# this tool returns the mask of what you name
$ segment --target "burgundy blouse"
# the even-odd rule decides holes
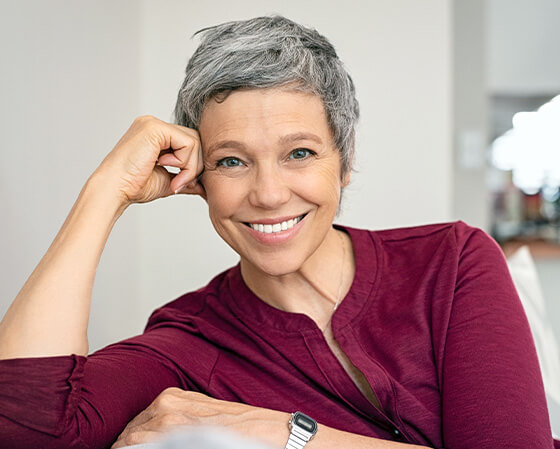
[[[529,327],[499,246],[482,231],[459,222],[376,232],[342,227],[352,238],[357,268],[351,289],[332,318],[333,333],[342,350],[365,375],[380,404],[379,410],[362,394],[331,351],[321,331],[307,315],[284,312],[260,300],[245,285],[238,265],[217,276],[205,287],[185,295],[154,311],[143,334],[109,346],[91,355],[0,360],[0,448],[108,448],[131,419],[148,406],[163,389],[172,386],[201,392],[216,398],[289,412],[302,411],[328,426],[363,435],[447,449],[552,449],[553,443],[541,376]]]

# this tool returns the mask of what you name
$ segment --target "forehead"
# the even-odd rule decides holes
[[[214,142],[226,139],[239,140],[250,145],[251,143],[260,144],[266,142],[282,140],[284,136],[298,133],[302,134],[307,133],[316,135],[324,142],[331,140],[331,134],[322,100],[316,95],[291,89],[270,88],[272,89],[246,89],[232,91],[223,101],[210,100],[205,107],[200,122],[199,131],[204,148],[210,148]]]

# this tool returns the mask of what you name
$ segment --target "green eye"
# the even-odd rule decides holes
[[[232,157],[229,157],[222,159],[217,162],[217,166],[222,167],[230,168],[233,167],[237,167],[243,165],[243,164],[239,159]]]
[[[299,149],[293,150],[290,155],[290,159],[302,160],[315,153],[308,149],[301,148]]]

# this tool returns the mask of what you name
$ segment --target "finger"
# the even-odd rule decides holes
[[[204,187],[201,183],[194,181],[192,181],[186,185],[182,188],[176,191],[175,194],[198,195],[205,199],[207,198],[206,193]]]
[[[191,412],[181,409],[163,414],[151,420],[142,426],[139,430],[145,430],[163,432],[182,426],[191,426],[198,423],[199,418]]]
[[[157,163],[158,165],[175,166],[175,167],[180,165],[181,161],[175,156],[176,155],[172,153],[170,154],[164,154],[159,156]]]
[[[198,157],[198,163],[197,170],[198,176],[201,176],[204,170],[204,157],[201,143],[199,146]]]
[[[170,147],[173,151],[173,154],[179,162],[178,168],[186,168],[189,160],[193,154],[198,157],[200,150],[200,141],[197,133],[193,130],[186,130],[175,125],[172,125],[178,133],[170,135]]]
[[[200,151],[198,147],[196,151],[192,151],[189,156],[185,164],[181,169],[181,170],[175,177],[172,182],[172,190],[176,193],[181,190],[183,190],[186,185],[192,182],[196,182],[196,177],[201,173],[203,166],[200,159]],[[193,185],[190,187],[194,187],[194,183]]]
[[[140,430],[136,431],[124,434],[124,432],[111,447],[111,449],[116,449],[138,444],[153,442],[162,436],[161,432],[150,430]]]
[[[130,432],[134,429],[144,425],[154,418],[154,414],[149,406],[148,409],[145,410],[138,415],[131,421],[127,425],[122,433],[125,434]]]

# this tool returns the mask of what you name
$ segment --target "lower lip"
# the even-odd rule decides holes
[[[303,225],[307,216],[307,215],[295,225],[293,227],[286,230],[274,233],[264,233],[257,231],[250,227],[244,224],[242,225],[252,237],[260,243],[267,245],[278,245],[282,244],[291,239],[297,234]]]

